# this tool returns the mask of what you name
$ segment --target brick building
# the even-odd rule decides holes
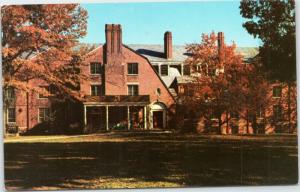
[[[190,82],[192,75],[189,67],[184,65],[184,61],[190,55],[186,51],[185,46],[172,45],[172,34],[168,30],[164,35],[164,41],[163,45],[143,45],[139,44],[129,45],[122,44],[122,30],[121,25],[107,24],[105,27],[105,44],[99,45],[87,55],[84,66],[80,71],[89,76],[90,80],[81,82],[80,89],[84,95],[84,101],[74,105],[64,105],[56,108],[50,98],[34,93],[25,94],[19,91],[7,90],[5,94],[8,102],[4,101],[4,117],[7,129],[18,126],[18,132],[24,132],[43,124],[53,118],[59,119],[66,123],[55,126],[67,128],[79,127],[86,132],[95,132],[103,130],[122,129],[135,130],[176,128],[176,100],[178,95],[189,94],[186,85]],[[253,58],[258,52],[257,48],[237,48],[237,52],[243,55],[245,60]],[[30,81],[33,85],[44,87],[50,91],[49,86],[38,80]],[[239,118],[239,133],[244,133],[245,127],[245,122]],[[265,125],[267,133],[274,132],[273,125]],[[201,119],[197,119],[197,126],[200,131],[202,126]],[[271,107],[272,109],[269,115],[275,113],[272,111],[279,111],[280,107]],[[223,43],[224,37],[217,42]]]

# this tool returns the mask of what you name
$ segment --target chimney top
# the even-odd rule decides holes
[[[165,58],[167,59],[171,59],[172,57],[172,33],[170,31],[166,31],[164,35],[164,50]]]

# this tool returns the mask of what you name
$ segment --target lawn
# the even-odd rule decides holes
[[[122,188],[167,187],[206,186],[265,185],[295,184],[298,180],[297,136],[226,136],[204,135],[182,135],[171,133],[111,133],[107,134],[76,136],[18,137],[5,139],[5,182],[7,189],[12,190],[20,189],[43,190],[67,189]]]

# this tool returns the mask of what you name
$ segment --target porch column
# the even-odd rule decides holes
[[[127,118],[128,126],[128,130],[130,130],[130,108],[131,107],[127,106]]]
[[[146,105],[145,107],[144,105],[144,129],[147,129],[147,110],[146,112],[147,109]]]
[[[87,113],[86,105],[84,105],[84,127],[88,126],[87,125],[87,115],[86,117]]]
[[[183,64],[181,64],[181,76],[185,75],[182,73],[184,72],[183,68],[184,68]]]
[[[108,105],[104,106],[106,107],[106,129],[108,132],[109,128],[109,110]]]

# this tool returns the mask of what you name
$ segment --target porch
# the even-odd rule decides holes
[[[147,109],[149,104],[149,96],[145,95],[137,96],[129,96],[100,96],[94,97],[90,96],[86,97],[86,101],[83,103],[84,113],[84,127],[87,132],[91,132],[115,130],[141,130],[149,128],[148,121],[149,123],[148,117],[149,109]]]

